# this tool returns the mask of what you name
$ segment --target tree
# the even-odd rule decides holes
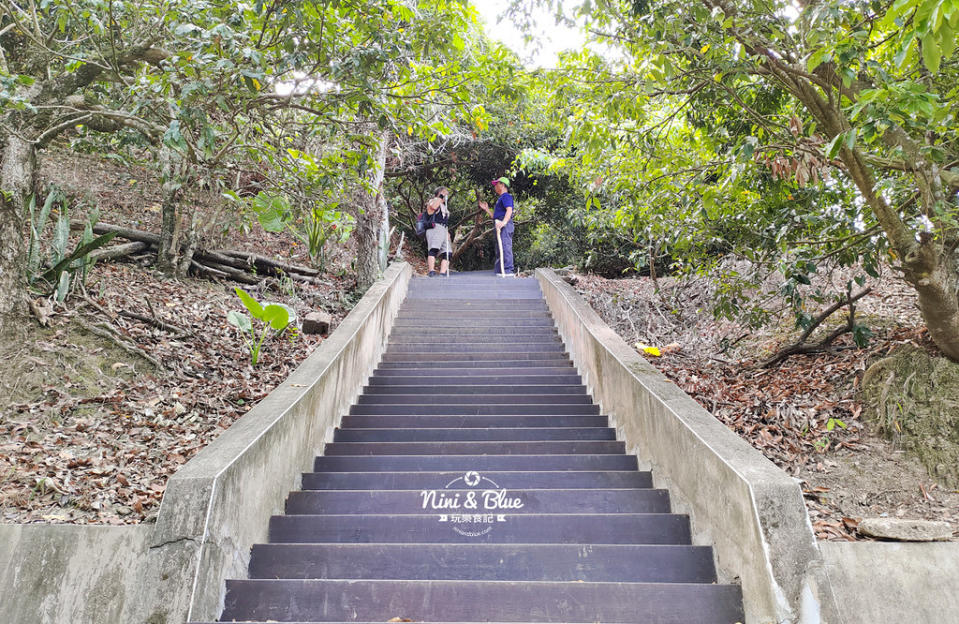
[[[3,1],[0,22],[0,101],[3,113],[0,119],[0,144],[4,153],[0,175],[0,234],[5,242],[0,258],[0,326],[7,314],[23,305],[22,284],[25,255],[24,223],[28,203],[35,190],[37,151],[62,133],[78,124],[109,130],[132,126],[154,136],[160,129],[130,112],[87,103],[84,92],[98,83],[131,80],[141,66],[159,63],[171,53],[157,45],[150,31],[156,21],[138,12],[131,13],[111,3],[85,2],[39,7]],[[118,32],[120,22],[128,27],[122,37]]]
[[[720,0],[705,0],[692,4],[671,1],[655,4],[625,0],[578,4],[577,11],[588,19],[592,32],[624,54],[622,69],[611,83],[623,88],[617,101],[638,100],[641,109],[649,102],[672,103],[670,120],[688,110],[709,117],[700,107],[708,104],[725,123],[703,125],[705,133],[715,133],[703,143],[726,161],[726,168],[709,167],[694,189],[703,193],[729,179],[740,184],[743,172],[760,170],[774,180],[788,177],[800,188],[826,175],[857,190],[854,206],[843,206],[842,212],[859,211],[845,242],[870,245],[879,253],[888,246],[887,259],[917,291],[922,312],[934,342],[951,358],[959,361],[959,273],[956,266],[959,171],[954,170],[959,154],[955,114],[948,103],[956,97],[957,65],[952,59],[954,30],[959,24],[959,8],[945,1],[849,2],[832,1],[800,4],[749,2],[733,5]],[[825,200],[814,203],[821,223],[834,221],[835,206]],[[642,126],[646,112],[634,116],[641,123],[633,131],[650,136]],[[717,132],[721,124],[727,129],[725,136]]]

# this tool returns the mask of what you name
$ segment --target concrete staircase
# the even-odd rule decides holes
[[[285,514],[270,519],[270,543],[253,547],[248,579],[228,581],[222,622],[384,622],[391,621],[440,622],[612,622],[731,624],[745,620],[738,586],[717,584],[711,548],[691,545],[688,517],[670,513],[669,492],[653,488],[650,473],[642,472],[592,400],[564,350],[535,279],[498,279],[490,273],[413,279],[381,364],[316,463],[287,501]]]

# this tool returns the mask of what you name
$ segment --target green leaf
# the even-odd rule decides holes
[[[227,319],[229,323],[237,327],[244,332],[250,332],[252,328],[251,320],[247,315],[235,310],[230,310],[227,315]]]
[[[102,247],[112,240],[117,234],[115,231],[102,235],[91,241],[78,245],[74,251],[60,261],[53,267],[43,274],[43,278],[51,282],[55,281],[59,274],[62,278],[62,273],[67,273],[66,269],[75,261],[83,259],[93,251]]]
[[[275,331],[281,331],[287,327],[290,323],[290,318],[289,309],[285,306],[277,304],[269,304],[264,309],[262,320],[270,325]]]
[[[950,58],[955,48],[955,33],[953,29],[949,24],[944,22],[941,27],[938,33],[941,53],[943,58]],[[959,9],[955,12],[959,15]]]
[[[911,30],[904,38],[900,45],[901,46],[895,55],[893,60],[897,69],[901,69],[904,65],[910,54],[915,33]]]
[[[163,140],[164,144],[173,149],[186,150],[187,146],[186,141],[181,132],[180,127],[180,122],[177,120],[172,120],[164,135]]]
[[[823,63],[832,60],[832,55],[833,51],[829,48],[821,48],[809,56],[807,63],[807,71],[812,72]]]
[[[825,152],[827,158],[834,159],[838,154],[843,144],[844,137],[844,133],[839,133],[827,144]]]
[[[292,217],[290,203],[284,196],[266,192],[261,192],[253,199],[252,206],[262,227],[269,232],[280,232],[286,229]]]
[[[256,301],[253,297],[240,287],[236,287],[235,290],[237,295],[243,304],[254,318],[262,318],[263,314],[263,308],[260,303]]]
[[[935,36],[930,32],[923,36],[921,40],[921,44],[923,63],[928,70],[933,73],[938,73],[939,71],[942,54]]]
[[[71,274],[65,271],[60,273],[58,285],[55,296],[57,302],[63,302],[68,294],[71,281]]]
[[[856,141],[857,134],[855,130],[850,130],[845,133],[846,137],[844,142],[846,148],[850,151],[854,149]]]
[[[58,263],[66,256],[66,248],[69,236],[69,220],[65,209],[60,215],[54,230],[51,253],[51,259],[53,263]]]

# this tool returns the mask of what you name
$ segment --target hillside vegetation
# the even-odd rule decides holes
[[[413,260],[423,251],[412,230],[417,215],[438,187],[449,187],[454,269],[490,266],[494,229],[478,204],[495,199],[489,181],[506,175],[516,201],[516,254],[521,269],[573,266],[588,297],[631,343],[660,348],[662,370],[769,457],[806,481],[814,513],[826,514],[821,536],[853,537],[856,516],[827,496],[853,477],[817,485],[839,453],[852,452],[860,463],[906,451],[924,462],[926,476],[910,482],[875,465],[876,483],[909,492],[888,505],[933,517],[954,504],[959,454],[959,412],[928,406],[958,403],[949,383],[959,360],[959,151],[957,111],[959,5],[951,0],[831,0],[802,6],[784,2],[519,1],[502,18],[535,35],[534,9],[548,8],[557,20],[581,27],[587,45],[562,55],[554,68],[530,69],[507,47],[489,38],[475,6],[467,1],[384,0],[211,2],[206,0],[60,1],[27,4],[0,0],[0,335],[13,364],[0,379],[8,399],[0,416],[0,488],[6,520],[137,522],[150,518],[168,475],[273,386],[322,339],[297,331],[306,312],[324,311],[340,319],[397,254]],[[920,349],[923,357],[896,355],[896,345]],[[918,363],[936,374],[917,386]]]

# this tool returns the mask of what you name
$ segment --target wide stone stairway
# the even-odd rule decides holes
[[[585,388],[557,333],[535,279],[500,279],[489,273],[466,273],[447,278],[413,278],[381,363],[302,483],[287,499],[285,513],[270,519],[269,542],[253,547],[248,579],[228,581],[222,622],[606,622],[731,624],[744,621],[740,587],[717,584],[711,547],[691,545],[688,517],[671,513],[668,491],[653,488],[650,473],[641,471]]]

